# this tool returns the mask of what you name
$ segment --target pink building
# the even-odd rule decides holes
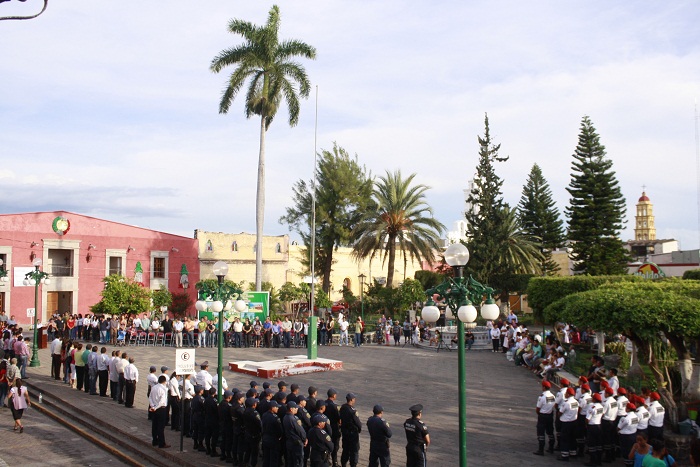
[[[158,289],[163,284],[173,293],[185,291],[196,301],[194,285],[199,279],[198,240],[132,226],[64,211],[0,215],[0,258],[7,273],[8,282],[0,282],[0,309],[5,310],[8,316],[14,315],[20,324],[33,322],[34,286],[23,286],[26,273],[34,270],[33,261],[42,259],[41,270],[49,274],[51,284],[39,286],[38,317],[40,322],[46,322],[49,316],[56,312],[85,313],[101,299],[102,279],[109,274],[117,274],[136,279],[149,289]]]

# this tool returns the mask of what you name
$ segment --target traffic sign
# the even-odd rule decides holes
[[[195,374],[195,349],[176,349],[176,360],[175,371],[179,375]]]

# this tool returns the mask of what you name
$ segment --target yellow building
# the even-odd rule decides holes
[[[200,275],[204,279],[214,277],[212,270],[214,262],[221,260],[229,265],[227,279],[238,283],[243,281],[247,283],[255,281],[255,250],[256,238],[255,234],[240,233],[236,234],[195,230],[195,237],[199,242]],[[302,263],[304,246],[290,241],[288,235],[263,237],[263,282],[271,282],[277,290],[286,282],[297,284],[303,282],[308,273]],[[386,280],[386,265],[379,259],[360,261],[354,260],[351,255],[352,249],[347,247],[340,247],[334,253],[334,263],[330,279],[331,283],[331,301],[342,300],[341,290],[345,284],[356,296],[360,297],[360,275],[365,275],[365,284],[371,284],[375,279],[384,284]],[[414,278],[415,272],[422,269],[419,262],[408,261],[405,269],[402,255],[398,251],[394,274],[394,286],[398,286],[405,278]]]

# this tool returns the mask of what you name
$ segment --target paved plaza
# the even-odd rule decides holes
[[[285,378],[287,384],[298,383],[305,393],[308,385],[319,387],[319,399],[330,386],[338,389],[338,403],[343,403],[346,392],[356,393],[359,416],[364,423],[371,414],[372,405],[379,403],[384,407],[385,416],[394,431],[391,447],[393,465],[403,465],[405,461],[403,421],[410,416],[408,407],[419,402],[424,405],[424,420],[429,427],[432,443],[428,451],[429,466],[457,466],[458,457],[457,353],[405,347],[368,345],[361,348],[345,347],[319,347],[319,357],[343,360],[344,370],[308,374]],[[551,455],[542,458],[533,455],[536,445],[534,404],[539,393],[539,381],[530,373],[507,362],[503,354],[485,351],[471,352],[466,354],[467,376],[467,431],[469,464],[476,466],[545,466],[558,464]],[[139,370],[135,407],[128,409],[108,399],[73,390],[63,383],[48,378],[50,357],[47,349],[40,351],[41,367],[28,369],[29,383],[41,389],[47,400],[85,411],[112,431],[138,437],[150,445],[150,424],[147,420],[146,377],[150,365],[174,367],[175,349],[171,347],[124,347],[130,356],[134,356]],[[192,442],[185,437],[184,453],[179,452],[179,434],[166,428],[166,440],[172,447],[162,451],[152,447],[154,454],[162,453],[182,465],[223,465],[218,460],[191,451]],[[224,350],[225,369],[229,361],[274,359],[305,352],[305,349],[228,349]],[[45,436],[37,427],[45,423],[39,415],[30,414],[26,420],[25,439]],[[196,348],[196,361],[209,360],[212,375],[216,368],[217,348]],[[251,377],[224,370],[229,387],[248,388]],[[364,428],[361,437],[360,465],[367,462],[369,438]],[[91,463],[85,456],[97,449],[64,450],[85,465]],[[11,429],[12,423],[9,409],[0,412],[3,425]],[[0,457],[11,464],[17,464],[17,457],[5,450],[0,451]],[[60,449],[67,440],[55,437],[46,440]],[[33,465],[30,458],[24,458],[20,465]],[[34,464],[46,465],[46,457]],[[269,380],[276,387],[277,380]]]

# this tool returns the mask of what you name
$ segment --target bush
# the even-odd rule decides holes
[[[700,269],[694,269],[692,270],[688,270],[683,273],[682,279],[687,280],[700,280]]]

